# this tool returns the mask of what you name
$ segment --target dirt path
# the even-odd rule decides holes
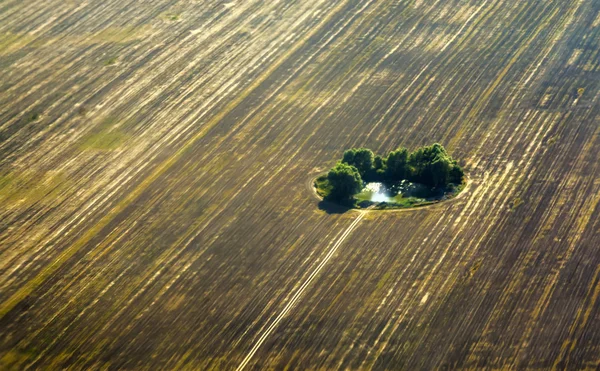
[[[247,365],[260,347],[268,337],[276,328],[279,324],[302,297],[307,288],[329,262],[342,244],[357,226],[363,218],[367,210],[358,212],[359,214],[350,225],[350,226],[343,231],[342,234],[328,251],[326,255],[314,269],[312,270],[307,279],[305,279],[289,300],[286,305],[270,324],[262,331],[256,334],[257,339],[250,350],[237,368],[238,371],[243,370]]]

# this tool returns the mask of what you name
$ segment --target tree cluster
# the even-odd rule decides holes
[[[362,188],[364,182],[395,182],[404,180],[425,185],[432,188],[444,188],[451,184],[461,184],[464,176],[463,170],[454,159],[450,156],[442,145],[437,143],[430,146],[421,147],[410,153],[406,148],[400,148],[395,151],[390,152],[386,158],[376,155],[369,149],[363,148],[352,149],[345,151],[342,160],[328,173],[328,179],[332,189],[330,197],[337,200],[348,200]]]

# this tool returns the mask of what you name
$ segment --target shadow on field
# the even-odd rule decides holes
[[[319,209],[324,211],[328,214],[341,214],[345,213],[351,209],[351,208],[347,207],[327,201],[322,200],[318,204]]]

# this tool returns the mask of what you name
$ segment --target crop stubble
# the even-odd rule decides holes
[[[400,213],[369,213],[364,217],[248,362],[249,368],[340,368],[411,369],[492,367],[595,368],[600,361],[598,255],[600,220],[598,66],[600,6],[593,2],[423,1],[286,1],[153,1],[105,1],[99,4],[75,1],[5,2],[0,6],[1,83],[0,104],[0,192],[0,363],[8,367],[143,367],[235,369],[357,216],[322,212],[304,186],[308,178],[330,165],[346,147],[363,145],[384,152],[400,145],[412,147],[439,140],[465,162],[473,182],[463,199],[443,207]]]

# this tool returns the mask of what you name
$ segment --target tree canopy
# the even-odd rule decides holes
[[[425,191],[431,194],[447,194],[447,192],[454,192],[463,183],[464,173],[457,161],[453,159],[442,145],[436,143],[432,145],[420,147],[411,152],[403,146],[391,152],[386,157],[374,154],[369,148],[354,148],[345,151],[341,160],[331,169],[327,175],[319,178],[315,182],[315,187],[325,198],[343,203],[354,203],[354,196],[362,190],[364,183],[377,182],[389,183],[393,184],[397,182],[408,181],[416,185],[426,186]]]
[[[332,189],[330,194],[330,198],[340,201],[350,200],[354,194],[358,193],[362,189],[363,183],[360,173],[356,167],[339,161],[329,172],[327,177]]]
[[[424,184],[435,188],[447,186],[450,183],[460,184],[464,175],[463,171],[457,163],[447,152],[442,145],[435,143],[434,145],[422,147],[411,153],[408,159],[408,165],[410,173],[409,180],[418,183]]]
[[[397,150],[389,153],[386,163],[387,167],[385,173],[387,179],[405,179],[409,176],[408,161],[409,151],[405,148],[402,147]]]
[[[373,168],[375,158],[373,153],[370,149],[364,148],[358,148],[356,149],[352,149],[345,151],[343,157],[342,162],[349,165],[353,166],[360,172],[361,177],[365,178],[369,176],[369,174]]]
[[[442,145],[435,143],[435,144],[418,148],[411,153],[403,147],[389,153],[388,157],[375,156],[371,150],[364,148],[350,149],[345,151],[341,162],[357,169],[362,179],[367,182],[378,181],[398,181],[407,180],[414,183],[419,183],[434,188],[442,188],[452,184],[461,184],[464,176],[463,170],[454,159],[450,156]]]

